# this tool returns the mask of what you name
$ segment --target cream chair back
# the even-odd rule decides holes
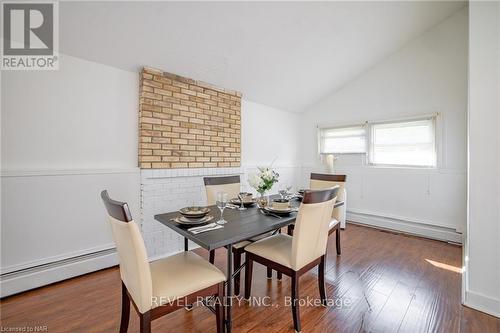
[[[305,192],[303,200],[296,218],[292,242],[292,269],[298,270],[326,253],[326,249],[328,237],[329,225],[331,218],[333,208],[339,188],[338,186],[321,190],[309,190]]]
[[[146,250],[142,236],[136,223],[132,218],[127,204],[113,200],[109,196],[106,190],[101,192],[101,197],[104,203],[108,213],[108,219],[111,225],[113,237],[116,245],[119,261],[120,272],[121,278],[134,302],[141,313],[145,313],[152,308],[152,282],[151,273]]]
[[[338,185],[340,188],[337,196],[337,200],[346,202],[346,190],[345,186],[346,182],[346,175],[324,174],[311,173],[310,185],[310,189],[319,189],[330,188]],[[333,209],[332,213],[332,217],[338,221],[340,221],[342,227],[345,227],[345,205],[340,208]]]
[[[315,190],[329,188],[333,187],[338,185],[340,187],[338,193],[337,200],[341,201],[345,201],[345,193],[346,175],[323,174],[311,173],[310,180],[310,189]]]
[[[240,180],[240,176],[224,176],[220,177],[205,177],[204,180],[207,198],[207,205],[216,205],[216,194],[219,192],[223,192],[228,193],[229,199],[237,197],[240,192],[240,186],[241,188]]]

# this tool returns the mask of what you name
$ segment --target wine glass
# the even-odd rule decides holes
[[[240,201],[240,207],[237,209],[241,211],[248,209],[244,207],[243,198],[243,193],[239,193],[238,196],[238,197]]]
[[[285,199],[289,192],[289,189],[292,187],[284,184],[280,184],[279,191],[278,191],[281,197],[281,199]]]
[[[220,211],[221,212],[219,221],[215,222],[217,223],[215,224],[222,225],[227,223],[227,221],[223,219],[223,212],[228,202],[228,194],[224,192],[218,192],[216,195],[216,204]]]

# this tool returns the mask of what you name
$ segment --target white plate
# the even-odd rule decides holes
[[[257,202],[257,199],[256,198],[252,198],[252,201],[243,202],[244,207],[254,206],[253,205]],[[230,203],[234,205],[239,206],[241,205],[239,198],[232,198],[234,199],[230,199]]]
[[[268,206],[264,208],[264,209],[272,213],[281,214],[288,214],[294,211],[296,210],[294,208],[280,209],[276,209],[269,206]]]
[[[186,218],[186,217],[182,215],[173,220],[178,223],[188,225],[194,225],[206,223],[212,220],[214,216],[208,215],[201,218],[195,218],[197,219],[190,218]]]

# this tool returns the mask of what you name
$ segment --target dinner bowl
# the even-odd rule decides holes
[[[274,199],[272,202],[272,208],[275,210],[286,210],[290,208],[290,201],[287,199]]]
[[[188,218],[199,218],[203,217],[208,214],[211,210],[207,207],[192,206],[188,207],[185,207],[179,210],[179,213]]]

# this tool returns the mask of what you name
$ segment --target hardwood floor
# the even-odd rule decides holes
[[[328,307],[301,306],[302,332],[500,332],[500,319],[479,312],[460,305],[461,276],[459,271],[461,264],[461,247],[440,242],[394,234],[350,224],[342,234],[342,257],[335,256],[335,237],[330,237],[327,259],[326,280],[328,297],[337,301],[337,305]],[[118,332],[120,311],[120,276],[117,268],[111,268],[3,299],[0,305],[2,327],[47,326],[49,332]],[[293,332],[292,314],[289,306],[285,306],[285,297],[290,295],[290,279],[284,276],[282,281],[277,281],[275,274],[272,280],[266,280],[266,269],[255,262],[253,275],[252,296],[257,297],[271,296],[264,301],[274,305],[268,306],[236,302],[233,326],[235,332]],[[198,306],[189,312],[180,310],[153,322],[152,332],[216,332],[215,317],[206,307]],[[319,299],[317,276],[318,271],[314,270],[301,277],[299,293],[302,299]],[[129,332],[138,332],[138,317],[132,310]],[[216,264],[223,269],[225,256],[220,252],[216,257]],[[206,251],[196,250],[204,256],[208,256]]]

